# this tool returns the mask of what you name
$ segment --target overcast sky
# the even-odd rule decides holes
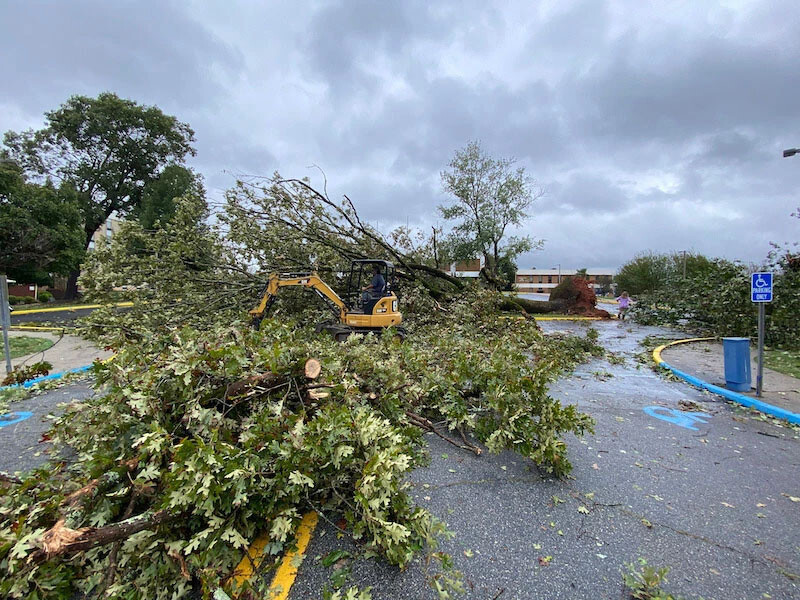
[[[475,138],[495,157],[514,157],[546,190],[521,232],[546,241],[542,250],[520,257],[520,268],[617,267],[640,251],[689,250],[748,261],[762,260],[771,242],[797,241],[800,221],[789,216],[800,204],[800,155],[782,159],[782,149],[800,146],[800,3],[795,0],[733,1],[480,1],[170,2],[0,0],[0,49],[4,74],[0,94],[0,131],[41,127],[44,112],[60,105],[72,94],[96,95],[107,90],[144,104],[154,104],[195,128],[198,154],[191,165],[204,176],[211,199],[219,199],[239,173],[319,178],[309,165],[324,168],[331,196],[349,195],[366,218],[387,230],[398,223],[427,228],[438,220],[436,207],[449,199],[441,190],[440,173],[456,151]]]

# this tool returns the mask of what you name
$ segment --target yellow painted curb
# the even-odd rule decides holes
[[[550,317],[546,316],[542,317],[534,316],[535,321],[585,321],[608,320],[612,319],[605,319],[601,317],[570,316],[554,316]]]
[[[65,331],[70,328],[64,327],[59,327],[37,326],[19,326],[13,325],[9,327],[9,331],[15,330],[28,331]],[[0,330],[2,330],[1,326]]]
[[[297,559],[303,557],[318,520],[317,512],[310,512],[304,515],[296,533],[296,549],[285,554],[274,576],[268,592],[267,600],[286,600],[297,575]],[[236,589],[250,579],[258,568],[264,558],[264,549],[270,540],[268,534],[262,534],[251,545],[246,554],[233,573],[232,578]]]
[[[91,309],[100,308],[108,306],[123,307],[133,306],[134,302],[122,302],[118,303],[114,303],[109,305],[97,304],[78,305],[48,308],[23,310],[16,310],[11,314],[14,316],[40,313],[57,312],[73,312],[77,310]]]
[[[708,341],[714,340],[718,338],[712,337],[704,337],[702,338],[692,338],[674,341],[667,344],[662,345],[654,349],[652,355],[653,355],[653,359],[658,366],[664,361],[661,357],[661,352],[668,347],[674,345],[693,342]]]
[[[534,316],[535,321],[555,321],[559,320],[568,321],[578,321],[601,320],[613,320],[611,319],[605,319],[601,317],[568,316]],[[521,320],[526,318],[523,316],[501,315],[497,318],[504,319],[512,319]]]

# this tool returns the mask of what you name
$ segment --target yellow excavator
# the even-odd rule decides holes
[[[395,269],[391,262],[373,259],[352,261],[344,300],[312,270],[298,271],[274,272],[270,275],[259,305],[249,311],[256,329],[267,314],[281,288],[293,286],[311,288],[322,298],[337,317],[317,325],[317,331],[326,331],[332,334],[337,341],[343,341],[353,333],[375,333],[389,327],[396,327],[399,338],[405,337],[405,332],[401,326],[402,315],[398,310],[398,300],[393,290]]]

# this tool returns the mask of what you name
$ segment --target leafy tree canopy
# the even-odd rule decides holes
[[[255,331],[241,321],[255,301],[255,276],[239,266],[243,256],[285,261],[281,251],[303,261],[325,252],[398,251],[370,229],[360,229],[349,204],[324,216],[315,212],[321,197],[298,192],[273,181],[272,198],[288,210],[308,200],[300,212],[275,213],[253,230],[254,212],[271,210],[269,201],[246,210],[238,193],[218,228],[207,224],[202,199],[181,196],[172,219],[152,231],[130,220],[120,233],[91,253],[82,281],[92,293],[133,282],[138,289],[130,294],[149,300],[121,313],[106,307],[83,321],[89,335],[118,352],[115,360],[96,367],[100,393],[68,410],[52,434],[57,444],[70,448],[77,458],[68,467],[59,461],[19,482],[0,486],[0,597],[29,597],[45,588],[40,597],[212,597],[220,587],[231,596],[238,591],[228,576],[264,523],[268,523],[265,567],[291,543],[292,531],[305,511],[314,510],[335,522],[341,517],[365,554],[381,556],[394,565],[406,566],[422,551],[443,568],[430,581],[442,598],[463,586],[446,569],[452,560],[435,548],[445,526],[412,500],[409,473],[425,461],[425,430],[470,453],[513,451],[557,477],[570,473],[565,437],[591,431],[593,422],[574,405],[562,405],[548,393],[548,385],[587,356],[602,354],[594,329],[583,338],[542,334],[534,320],[497,318],[505,296],[473,285],[436,303],[421,282],[410,278],[401,299],[409,336],[398,344],[392,332],[337,344],[326,334],[317,334],[305,313],[275,313]],[[305,240],[291,232],[302,215],[312,226]],[[331,218],[351,224],[334,237],[325,233]],[[306,370],[309,359],[317,361],[316,376]],[[269,576],[252,583],[263,587]]]
[[[708,274],[714,271],[713,261],[700,254],[692,253],[675,253],[669,254],[641,253],[622,266],[619,272],[615,277],[618,292],[626,291],[633,296],[662,289],[674,285],[678,280]]]
[[[189,195],[202,198],[205,194],[200,177],[190,169],[178,164],[170,164],[159,174],[157,178],[146,185],[142,195],[142,201],[131,211],[138,219],[144,229],[153,229],[157,222],[165,222],[172,218],[175,213],[176,207],[175,200],[182,196]]]
[[[0,264],[0,270],[19,282],[45,284],[50,282],[50,273],[66,274],[77,267],[83,257],[84,243],[80,212],[75,191],[69,184],[63,184],[57,189],[49,182],[39,185],[25,181],[21,168],[8,160],[0,162]]]
[[[152,106],[148,107],[107,92],[96,97],[74,96],[56,110],[46,113],[46,127],[37,131],[29,130],[21,133],[7,132],[4,139],[7,154],[21,164],[27,173],[49,178],[58,183],[69,184],[74,188],[82,214],[85,240],[87,248],[93,232],[114,212],[124,216],[140,203],[146,188],[170,162],[182,163],[187,154],[193,154],[194,133],[188,125]]]
[[[484,152],[477,141],[472,141],[464,149],[457,151],[448,168],[440,173],[444,190],[454,197],[451,204],[438,207],[444,219],[455,222],[450,237],[456,260],[464,260],[482,256],[486,263],[482,274],[495,286],[503,285],[498,279],[500,260],[504,255],[513,261],[520,254],[530,250],[540,244],[528,236],[519,237],[507,236],[509,228],[520,226],[530,215],[530,209],[534,201],[542,196],[543,192],[526,173],[524,167],[515,167],[515,159],[494,159]]]

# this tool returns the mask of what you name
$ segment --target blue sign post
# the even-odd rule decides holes
[[[770,272],[758,272],[751,274],[751,301],[758,304],[758,370],[756,384],[756,393],[757,397],[762,397],[763,367],[764,330],[765,328],[765,315],[764,304],[772,301],[773,291],[773,274]]]

